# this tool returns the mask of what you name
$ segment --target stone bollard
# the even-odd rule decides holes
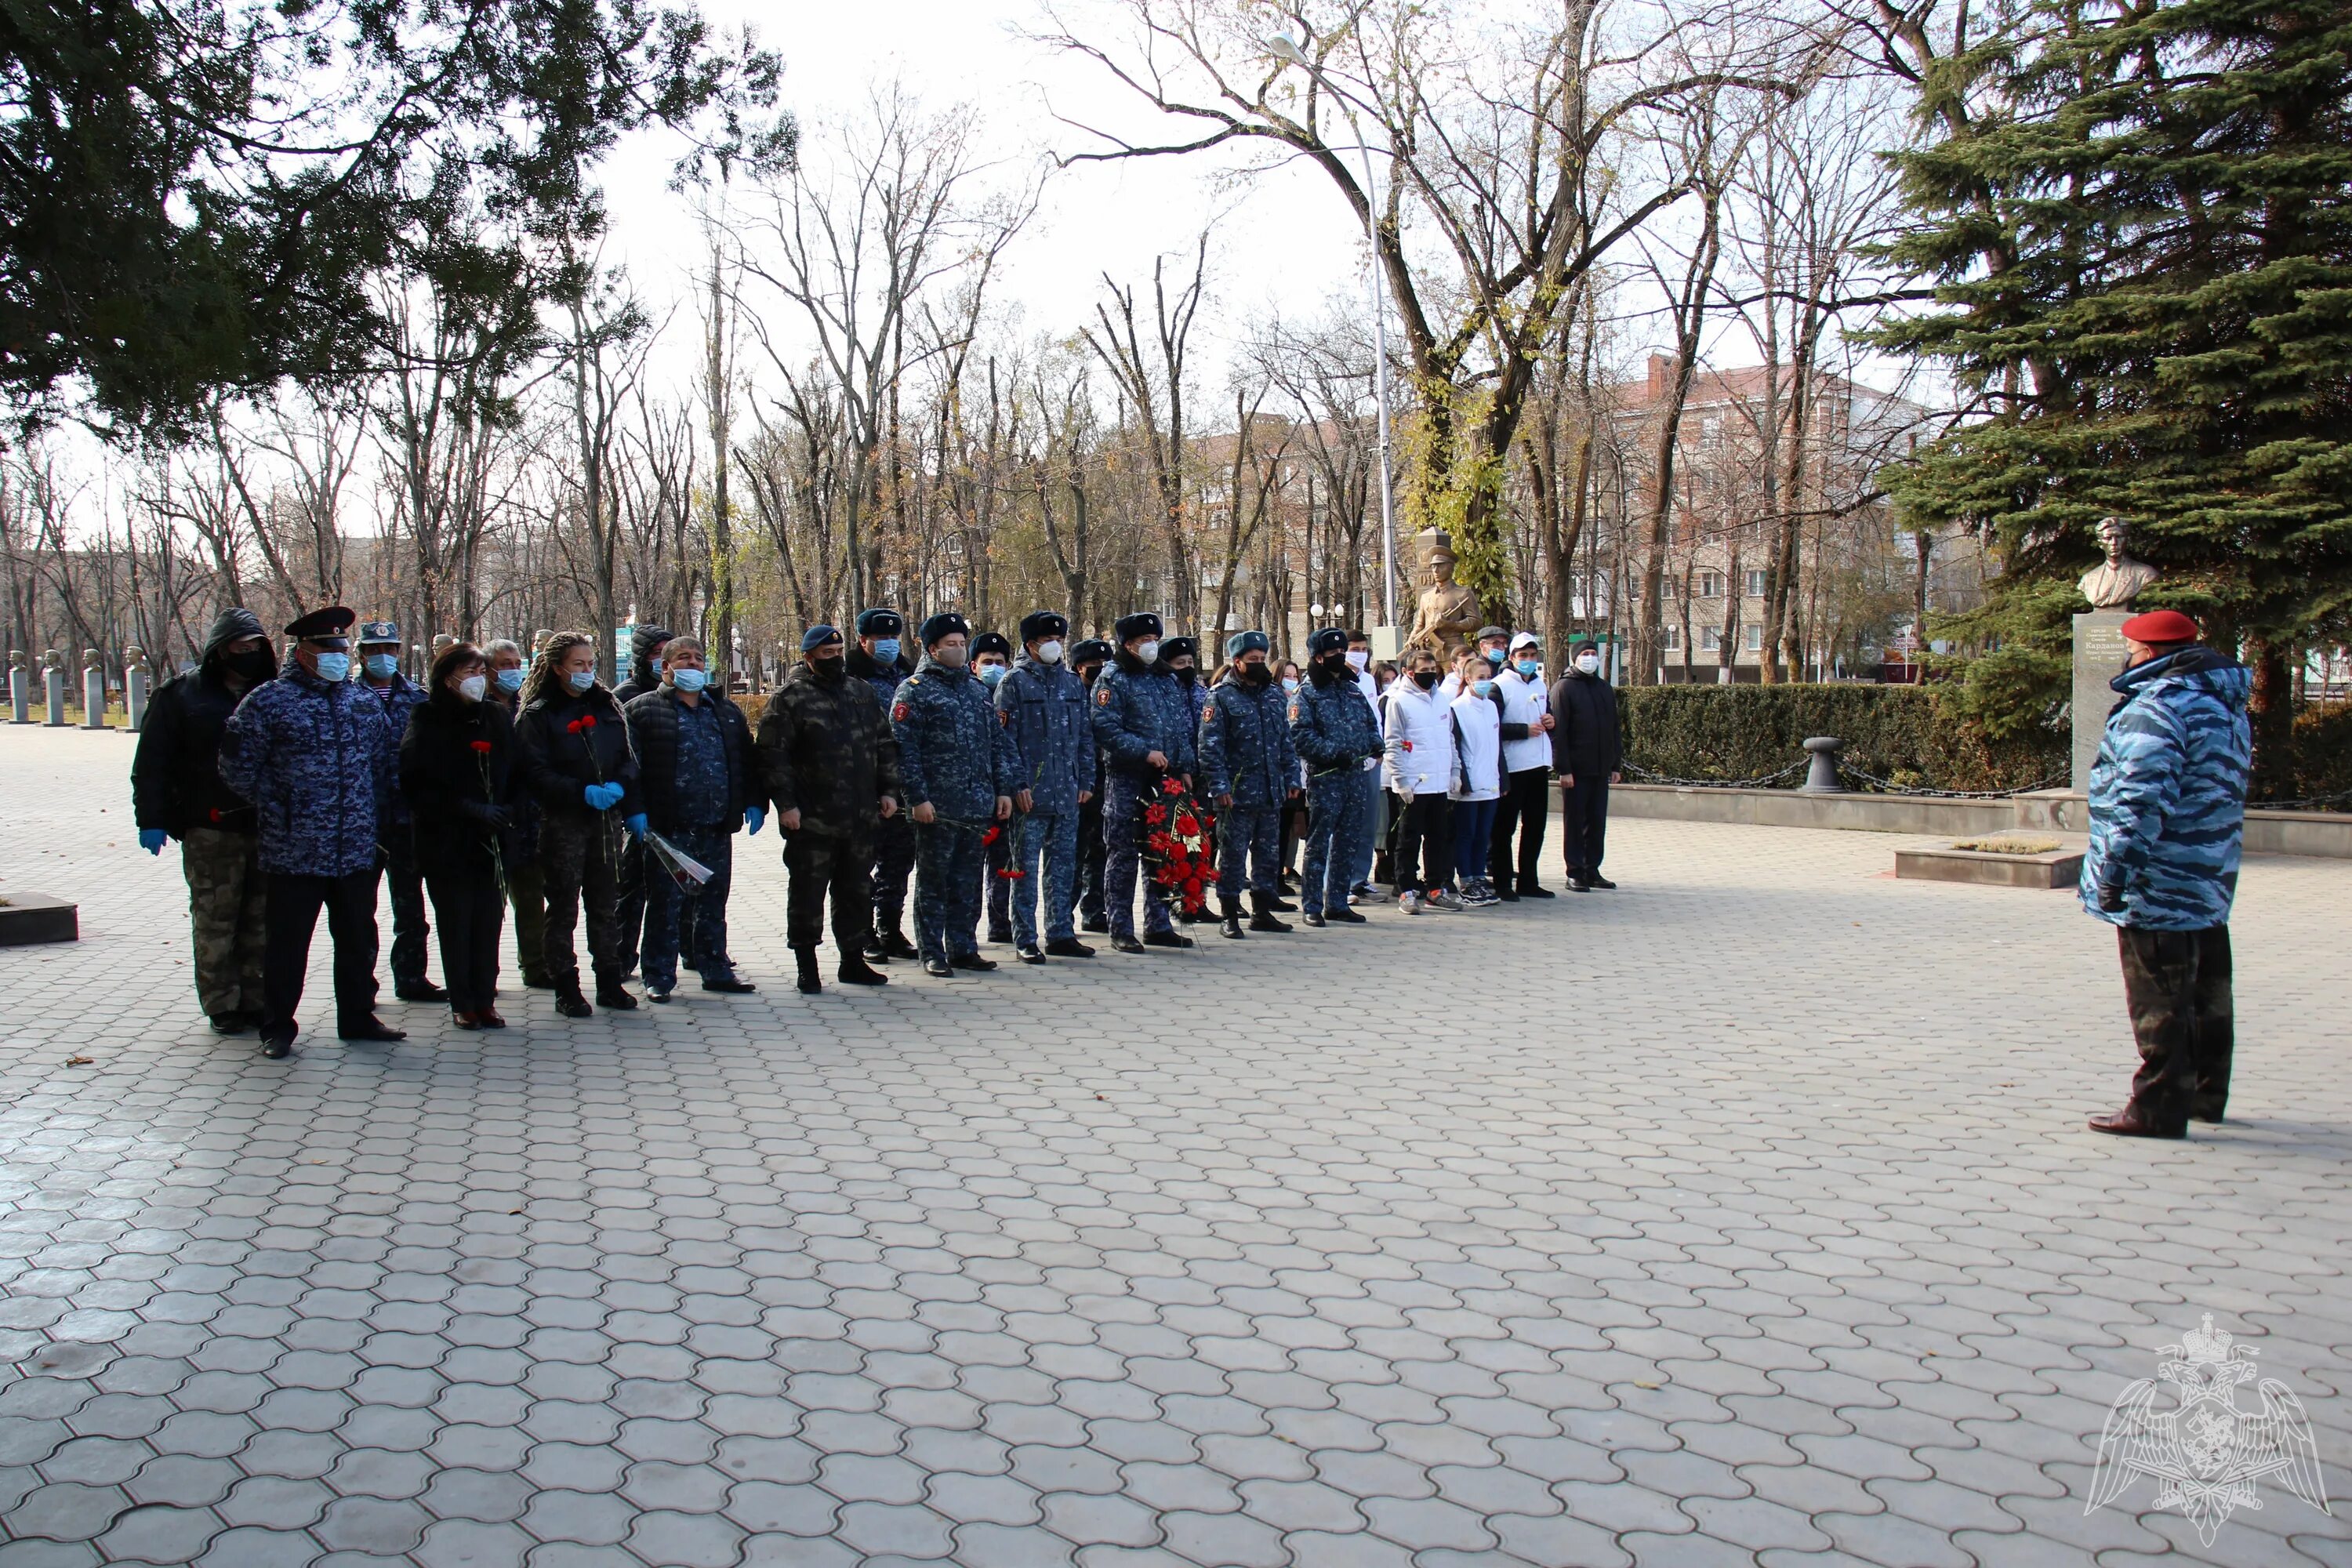
[[[11,722],[16,724],[31,723],[31,680],[25,653],[21,650],[11,649],[8,658],[9,699],[11,709]]]
[[[126,709],[126,731],[135,733],[142,730],[148,700],[151,677],[143,650],[135,644],[125,648],[124,687]]]
[[[65,716],[66,676],[62,650],[51,649],[44,653],[44,683],[47,711],[46,727],[64,727],[67,722]]]
[[[83,655],[82,684],[85,717],[81,728],[100,731],[108,728],[106,717],[108,700],[105,671],[100,650],[87,647]]]
[[[1802,742],[1803,747],[1811,755],[1808,776],[1797,793],[1819,795],[1846,792],[1839,778],[1838,756],[1843,745],[1842,740],[1832,737],[1811,737]]]

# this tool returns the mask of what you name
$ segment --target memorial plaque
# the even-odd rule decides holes
[[[2116,699],[2108,683],[2123,669],[2127,649],[2120,628],[2131,614],[2126,610],[2105,609],[2074,616],[2072,696],[2072,787],[2078,792],[2087,791],[2105,719]]]

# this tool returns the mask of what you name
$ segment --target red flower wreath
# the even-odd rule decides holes
[[[1170,777],[1160,784],[1160,800],[1146,802],[1141,807],[1143,856],[1155,885],[1165,889],[1186,913],[1198,913],[1215,878],[1210,837],[1211,816],[1177,780]]]

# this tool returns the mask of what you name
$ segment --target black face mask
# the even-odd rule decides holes
[[[1317,658],[1314,663],[1327,676],[1338,678],[1347,668],[1344,653],[1337,652]]]
[[[1239,666],[1241,679],[1251,686],[1263,688],[1273,679],[1270,667],[1261,664]]]
[[[276,674],[277,665],[270,648],[265,647],[225,656],[222,661],[223,668],[230,674],[249,685],[261,683],[271,679]]]
[[[819,678],[830,680],[843,679],[845,673],[845,654],[813,659],[812,668]]]
[[[1424,690],[1432,689],[1436,686],[1440,678],[1436,670],[1419,670],[1412,672],[1411,679],[1416,686]]]

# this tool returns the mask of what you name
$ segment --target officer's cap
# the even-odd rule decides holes
[[[1072,666],[1108,662],[1116,650],[1108,641],[1097,638],[1088,638],[1073,645],[1067,651],[1067,660]]]
[[[1041,610],[1024,616],[1019,624],[1019,634],[1024,644],[1061,637],[1066,635],[1069,624],[1065,616],[1054,611]]]
[[[921,625],[919,635],[921,645],[927,651],[950,635],[970,635],[969,622],[962,616],[952,612],[941,612],[931,616]]]
[[[1198,658],[1197,640],[1190,637],[1178,637],[1165,639],[1160,649],[1160,656],[1163,660],[1171,660],[1179,657]]]
[[[1252,630],[1239,633],[1229,638],[1225,646],[1226,654],[1229,659],[1237,660],[1249,651],[1271,652],[1270,639],[1261,631]]]
[[[356,642],[362,647],[380,645],[398,645],[403,641],[398,623],[389,620],[360,622]]]
[[[877,607],[860,611],[855,622],[856,632],[860,637],[871,637],[879,638],[895,637],[902,635],[905,628],[904,617],[895,609]]]
[[[1161,620],[1157,615],[1147,612],[1140,612],[1118,617],[1113,628],[1118,641],[1121,646],[1144,638],[1160,638],[1163,631]]]
[[[1338,627],[1326,627],[1312,633],[1307,644],[1310,658],[1324,656],[1335,652],[1344,652],[1349,645],[1349,637],[1346,631]]]
[[[804,654],[812,652],[827,644],[843,640],[838,629],[829,625],[820,624],[809,628],[804,634],[800,645],[801,651]]]
[[[331,643],[335,650],[348,647],[348,636],[356,619],[355,613],[349,608],[338,605],[310,612],[289,624],[284,630],[285,636],[325,646]]]
[[[993,631],[983,631],[972,637],[970,644],[970,650],[973,657],[992,653],[1001,655],[1009,659],[1013,650],[1009,639],[1001,633]]]

